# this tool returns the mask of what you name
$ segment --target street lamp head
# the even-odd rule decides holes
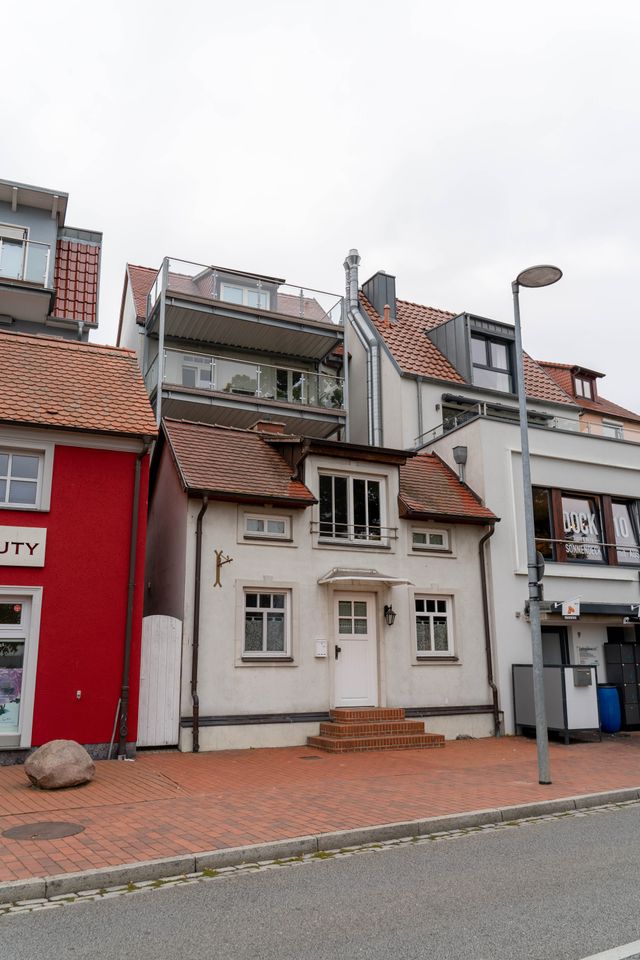
[[[551,265],[537,265],[521,271],[516,280],[517,284],[524,287],[533,288],[548,286],[558,281],[563,276],[562,272],[558,267]]]

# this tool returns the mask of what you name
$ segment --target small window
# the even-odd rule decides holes
[[[414,550],[434,550],[445,551],[449,549],[449,531],[440,529],[438,530],[424,530],[414,529],[412,532],[412,546]]]
[[[574,379],[576,396],[593,399],[593,382],[590,378],[575,376]]]
[[[617,562],[621,564],[640,564],[640,529],[638,507],[637,501],[612,501],[612,510],[616,549]]]
[[[245,538],[279,539],[290,539],[290,517],[286,516],[277,516],[255,515],[245,514],[244,519],[244,534]]]
[[[245,611],[243,657],[247,658],[260,657],[271,658],[288,657],[290,648],[289,635],[289,595],[285,592],[271,592],[265,593],[250,590],[245,592]]]
[[[611,421],[603,421],[602,426],[602,436],[618,439],[624,439],[624,424]]]
[[[221,283],[220,288],[220,299],[226,302],[268,310],[270,306],[270,294],[268,290],[264,290],[259,287],[247,287],[239,285],[226,283]]]
[[[450,598],[423,596],[415,596],[415,605],[417,658],[453,656],[453,641],[451,625],[450,606]]]
[[[0,506],[22,508],[36,507],[39,503],[43,459],[41,455],[5,450],[0,452]]]

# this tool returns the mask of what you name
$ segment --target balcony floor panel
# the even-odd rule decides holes
[[[223,312],[218,308],[197,304],[191,305],[168,299],[165,312],[165,337],[214,345],[222,345],[284,356],[298,357],[313,360],[321,359],[343,341],[343,327],[335,325],[315,323],[311,321],[282,319],[265,315]],[[157,330],[157,320],[153,326]]]
[[[29,322],[44,323],[50,311],[53,291],[48,288],[36,287],[18,282],[3,280],[0,283],[0,316],[10,316],[16,320]]]
[[[162,416],[171,418],[181,419],[249,430],[258,420],[267,419],[284,424],[285,431],[291,434],[324,439],[331,437],[345,422],[345,411],[318,411],[318,408],[297,408],[277,406],[252,398],[235,398],[225,403],[225,398],[197,397],[188,394],[178,395],[164,387],[162,406]]]

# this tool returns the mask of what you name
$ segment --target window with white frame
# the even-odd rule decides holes
[[[290,594],[286,591],[261,592],[247,589],[244,595],[245,612],[243,654],[244,658],[284,658],[290,656]]]
[[[356,542],[379,542],[383,539],[382,516],[382,482],[377,479],[349,476],[322,474],[319,478],[320,504],[319,508],[320,518],[319,531],[321,539],[340,540]]]
[[[416,596],[414,601],[415,605],[416,631],[416,650],[418,658],[453,656],[453,643],[450,600],[445,597]]]
[[[602,432],[603,436],[618,439],[624,439],[624,427],[623,423],[612,421],[602,421]]]
[[[576,396],[591,399],[593,399],[594,394],[593,393],[594,382],[592,378],[575,375],[574,378],[575,390]]]
[[[226,302],[268,310],[270,306],[270,292],[257,287],[248,287],[237,284],[221,283],[220,288],[220,299]]]
[[[445,529],[412,529],[412,548],[417,551],[432,550],[445,551],[449,550],[449,531]]]
[[[0,449],[0,507],[24,509],[38,506],[40,501],[42,478],[43,458],[41,454],[17,450]]]
[[[291,531],[291,519],[289,516],[275,515],[274,516],[254,514],[244,514],[244,537],[248,539],[258,538],[259,539],[290,539]]]

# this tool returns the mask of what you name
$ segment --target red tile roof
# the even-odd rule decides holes
[[[0,336],[0,422],[51,427],[100,433],[151,436],[156,434],[156,426],[134,351],[111,347],[65,340],[59,338],[2,332]]]
[[[145,323],[147,309],[146,307],[147,297],[155,281],[158,271],[157,269],[131,264],[127,264],[127,271],[128,279],[131,289],[136,311],[136,319],[138,323]]]
[[[293,469],[276,450],[257,432],[170,419],[163,419],[163,427],[185,489],[205,493],[218,499],[238,499],[247,502],[268,502],[297,507],[304,507],[317,502],[312,493],[300,480],[292,479]]]
[[[406,373],[457,383],[465,383],[463,378],[430,339],[426,336],[424,331],[433,329],[458,315],[451,312],[437,309],[406,301],[396,300],[397,322],[387,325],[362,293],[360,297],[361,304],[399,366]],[[573,402],[553,379],[531,358],[525,353],[524,358],[526,391],[529,397],[566,404]]]
[[[70,239],[59,239],[57,243],[54,282],[56,293],[52,316],[58,318],[80,321],[90,326],[97,326],[97,307],[100,260],[100,245],[81,243]]]
[[[473,523],[494,523],[499,519],[487,508],[470,488],[461,482],[454,471],[435,453],[427,453],[408,459],[406,463],[400,467],[400,490],[399,501],[402,515],[418,519],[434,519],[452,522]]]
[[[538,361],[539,365],[545,368],[546,372],[556,380],[564,390],[572,396],[575,402],[584,410],[635,422],[640,422],[640,414],[631,411],[599,395],[595,400],[575,395],[573,374],[585,373],[600,378],[605,375],[576,365],[565,364],[543,361]]]

